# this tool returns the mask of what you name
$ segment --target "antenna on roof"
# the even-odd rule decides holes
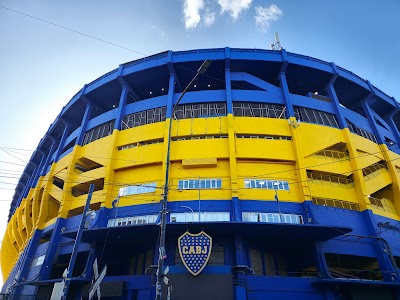
[[[278,51],[283,49],[281,45],[278,32],[275,32],[275,43],[272,43],[270,44],[271,50],[278,50]]]

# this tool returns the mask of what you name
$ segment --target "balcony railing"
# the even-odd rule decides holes
[[[397,214],[393,203],[391,200],[384,198],[381,199],[373,197],[370,196],[369,199],[370,202],[373,207],[379,210],[394,214]]]
[[[321,156],[328,157],[326,158],[340,159],[349,158],[349,157],[347,152],[338,151],[334,150],[322,150],[318,152],[317,151],[316,155]]]
[[[313,98],[314,99],[327,102],[331,102],[331,98],[326,96],[324,96],[317,94],[313,93],[309,93],[309,97]]]
[[[337,199],[326,198],[316,197],[312,197],[312,200],[315,205],[327,206],[339,208],[352,210],[359,211],[360,209],[359,204],[341,200]]]
[[[385,164],[380,163],[376,163],[374,164],[369,166],[362,169],[363,175],[365,177],[368,179],[370,179],[379,175],[380,174],[384,173],[382,172],[387,172],[387,165]]]
[[[353,180],[345,177],[336,176],[334,175],[324,174],[313,172],[307,172],[307,177],[311,180],[315,180],[321,183],[336,184],[345,186],[349,187],[353,187],[354,185]]]

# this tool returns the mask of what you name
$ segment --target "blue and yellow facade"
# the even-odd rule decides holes
[[[19,182],[11,205],[8,225],[1,247],[1,267],[5,282],[2,292],[15,299],[49,299],[55,282],[60,281],[73,251],[77,252],[68,299],[84,299],[93,277],[92,264],[96,258],[100,268],[107,264],[107,274],[102,284],[105,299],[153,299],[155,294],[154,270],[158,259],[159,216],[164,186],[168,186],[168,206],[165,266],[169,267],[168,275],[173,286],[171,299],[362,299],[398,299],[400,283],[400,194],[399,104],[368,81],[334,64],[285,51],[222,48],[176,52],[169,51],[124,64],[83,87],[62,110],[38,145]],[[177,238],[187,230],[195,234],[203,230],[213,238],[213,247],[209,262],[200,275],[194,277],[183,266],[177,247]],[[81,243],[74,249],[75,237],[91,183],[94,189]],[[174,104],[206,58],[213,61],[206,73],[200,76],[173,111]],[[167,140],[170,144],[170,178],[165,183]]]

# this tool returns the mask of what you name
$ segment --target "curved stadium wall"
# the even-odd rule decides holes
[[[2,292],[26,299],[49,299],[55,281],[60,281],[73,251],[77,253],[68,299],[87,297],[87,290],[93,277],[92,265],[96,257],[100,268],[107,264],[107,274],[102,285],[106,299],[154,299],[154,270],[158,259],[159,215],[165,179],[167,140],[170,139],[170,165],[165,265],[169,267],[174,299],[254,299],[277,297],[281,299],[358,299],[392,299],[397,298],[400,279],[397,262],[400,258],[399,193],[400,151],[398,147],[400,118],[398,103],[369,82],[334,64],[289,52],[224,48],[162,53],[124,64],[83,87],[63,109],[39,144],[18,183],[10,210],[8,226],[1,246],[1,266],[5,282]],[[207,265],[199,276],[194,277],[184,267],[177,249],[178,237],[188,230],[191,234],[204,231],[213,238],[213,248]],[[73,244],[91,183],[95,186],[90,205],[91,211],[78,248],[74,250]],[[172,107],[206,58],[213,61],[205,74],[199,77],[172,112]],[[172,126],[169,137],[170,117]]]

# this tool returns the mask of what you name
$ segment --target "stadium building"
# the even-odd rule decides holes
[[[69,286],[67,299],[86,299],[98,274],[107,266],[105,275],[100,284],[102,299],[154,299],[160,244],[160,213],[166,185],[168,194],[165,251],[159,254],[163,257],[162,299],[312,299],[399,299],[400,295],[400,223],[400,148],[400,107],[396,100],[357,75],[332,63],[284,51],[222,48],[161,53],[124,64],[86,85],[67,103],[41,140],[19,180],[10,209],[8,225],[1,247],[1,267],[5,282],[2,291],[7,299],[50,299],[54,286],[67,278]],[[195,237],[212,239],[211,252],[200,256]],[[213,60],[206,72],[196,77],[199,66],[207,59]],[[192,260],[201,260],[200,266],[190,265]],[[85,211],[86,200],[90,199],[90,209]]]

